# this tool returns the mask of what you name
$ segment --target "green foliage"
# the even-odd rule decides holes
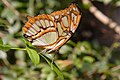
[[[39,64],[40,60],[40,58],[37,52],[37,51],[32,48],[28,46],[27,45],[26,49],[29,55],[29,56],[34,64],[36,65]]]
[[[62,72],[59,70],[58,66],[54,62],[52,62],[53,61],[48,58],[48,57],[45,56],[46,55],[40,54],[42,58],[43,57],[51,67],[57,74],[61,78],[61,80],[64,80],[64,78]],[[52,62],[52,63],[51,63]]]
[[[36,48],[32,46],[29,42],[23,40],[22,31],[22,26],[24,26],[23,22],[26,22],[26,16],[29,15],[34,16],[38,14],[45,13],[50,13],[55,10],[60,10],[61,8],[65,8],[71,2],[76,1],[74,0],[66,0],[68,1],[62,0],[28,0],[6,0],[10,3],[10,7],[7,7],[7,4],[4,4],[3,1],[7,1],[5,0],[1,0],[0,3],[0,55],[0,80],[60,80],[90,80],[111,80],[109,79],[115,80],[119,80],[120,70],[120,59],[119,52],[117,52],[117,48],[120,46],[120,42],[115,42],[110,46],[102,45],[101,46],[97,40],[87,41],[82,41],[74,42],[70,40],[69,39],[68,43],[61,47],[59,51],[56,55],[56,56],[51,58],[50,54],[40,53],[36,50]],[[119,0],[96,0],[107,4],[111,3],[118,7],[120,2]],[[83,6],[84,8],[82,9],[89,8],[89,5],[85,5]],[[79,6],[80,8],[81,6],[80,4]]]
[[[0,50],[7,51],[11,48],[10,45],[4,45],[2,39],[0,37]]]
[[[3,45],[3,42],[1,38],[0,39],[0,44]]]
[[[26,50],[30,58],[34,64],[34,65],[38,65],[40,61],[40,58],[36,50],[35,49],[34,45],[33,47],[31,43],[25,40],[24,40],[27,46],[26,45]]]

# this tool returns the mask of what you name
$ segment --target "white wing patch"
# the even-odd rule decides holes
[[[40,31],[39,25],[38,27],[35,23],[31,26],[35,28],[35,30]]]
[[[47,20],[45,20],[46,27],[50,27],[49,21]]]
[[[67,17],[65,15],[62,19],[62,22],[66,28],[67,27],[69,26]]]
[[[58,33],[56,32],[49,32],[40,37],[34,40],[33,41],[32,45],[39,46],[43,46],[53,44],[55,41],[56,43],[56,41],[58,38]],[[39,43],[39,44],[38,45],[38,43]]]
[[[57,26],[59,35],[60,37],[63,32],[63,28],[62,30],[61,25],[58,21],[57,24]]]
[[[40,20],[40,24],[41,23],[43,28],[47,28],[46,27],[44,20]]]

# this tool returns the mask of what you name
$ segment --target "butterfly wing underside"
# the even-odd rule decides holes
[[[73,34],[77,28],[80,21],[81,16],[81,12],[80,11],[76,5],[77,4],[71,4],[69,7],[63,10],[54,12],[50,14],[51,15],[45,14],[39,15],[35,17],[32,17],[28,16],[28,21],[23,28],[24,37],[29,41],[31,42],[33,46],[41,47],[46,49],[49,53],[50,52],[54,51],[58,49],[64,44],[65,44],[68,40]]]

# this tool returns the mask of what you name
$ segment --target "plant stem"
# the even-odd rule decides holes
[[[26,48],[12,48],[10,49],[21,50],[26,50]]]

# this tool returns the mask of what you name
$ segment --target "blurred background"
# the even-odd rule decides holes
[[[25,44],[23,40],[23,37],[22,28],[27,20],[26,15],[32,16],[36,16],[40,14],[50,14],[51,12],[63,9],[67,7],[73,2],[77,3],[82,12],[82,18],[80,23],[78,29],[71,39],[63,46],[62,46],[58,52],[55,57],[55,61],[57,65],[58,65],[64,76],[65,80],[116,80],[120,80],[120,41],[119,43],[120,37],[119,31],[120,29],[120,1],[118,0],[65,0],[0,0],[0,37],[3,41],[3,44],[12,46],[14,48],[25,48]],[[26,51],[22,50],[17,50],[11,49],[9,50],[0,50],[0,80],[58,80],[58,76],[56,74],[45,61],[45,60],[41,58],[40,64],[36,66],[32,63]],[[107,18],[106,17],[110,20],[107,24],[99,20],[99,16],[100,16],[103,21]],[[118,27],[116,28],[110,28],[110,23],[111,25],[114,21],[116,25],[112,27]],[[95,12],[101,12],[104,16],[96,15],[95,16]],[[91,7],[95,7],[97,10],[94,12],[90,11]]]

